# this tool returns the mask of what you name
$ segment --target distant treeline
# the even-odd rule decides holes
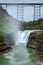
[[[23,24],[24,31],[25,30],[43,30],[43,18],[40,18],[40,19],[33,21],[26,22],[26,20]]]

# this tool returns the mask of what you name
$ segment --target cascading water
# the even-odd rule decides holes
[[[24,45],[26,45],[28,41],[28,38],[31,32],[33,32],[33,30],[27,30],[23,31],[20,31],[18,32],[19,36],[19,41],[18,39],[19,43],[24,43]]]
[[[0,58],[0,65],[38,65],[36,62],[32,61],[32,58],[35,53],[34,51],[30,49],[28,51],[26,48],[24,45],[25,44],[19,44],[21,45],[17,45],[13,46],[13,49],[7,53],[6,53],[2,55],[1,53]],[[27,32],[29,31],[23,31],[25,32],[20,31],[22,28],[22,24],[21,26],[22,23],[17,20],[9,15],[8,14],[7,12],[0,7],[0,26],[1,24],[0,31],[1,31],[8,34],[11,33],[12,33],[12,35],[14,38],[15,43],[18,43],[16,44],[20,43],[24,43],[25,42],[23,41],[28,42],[26,41],[28,36],[29,36],[30,32],[33,32],[31,31]],[[19,34],[19,32],[20,32],[20,33]],[[4,33],[4,35],[5,35],[5,34]]]

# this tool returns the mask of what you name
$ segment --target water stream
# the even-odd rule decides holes
[[[3,54],[4,55],[0,55],[0,65],[39,65],[34,61],[32,59],[32,58],[35,54],[35,52],[31,49],[27,49],[25,44],[27,43],[23,43],[23,41],[22,39],[22,43],[16,44],[14,45],[12,50],[7,53]],[[22,34],[23,34],[23,33],[22,32]],[[24,38],[24,37],[23,36],[23,38]]]
[[[24,44],[16,45],[13,48],[11,51],[3,55],[0,55],[0,65],[39,65],[35,62],[32,60],[32,58],[35,52],[33,52],[33,50],[30,49],[28,50],[26,49],[26,47],[24,46]],[[29,52],[29,51],[31,51]],[[30,52],[32,52],[30,53]]]

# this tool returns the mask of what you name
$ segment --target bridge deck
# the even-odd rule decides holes
[[[43,5],[43,3],[0,3],[0,5]]]

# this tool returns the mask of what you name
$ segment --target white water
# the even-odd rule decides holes
[[[31,32],[36,31],[43,31],[41,30],[26,30],[24,31],[18,31],[18,41],[17,45],[21,43],[25,43],[26,44],[28,40],[28,38]]]
[[[28,38],[30,34],[32,31],[26,30],[24,31],[19,31],[18,34],[19,39],[18,40],[19,43],[27,43]]]

